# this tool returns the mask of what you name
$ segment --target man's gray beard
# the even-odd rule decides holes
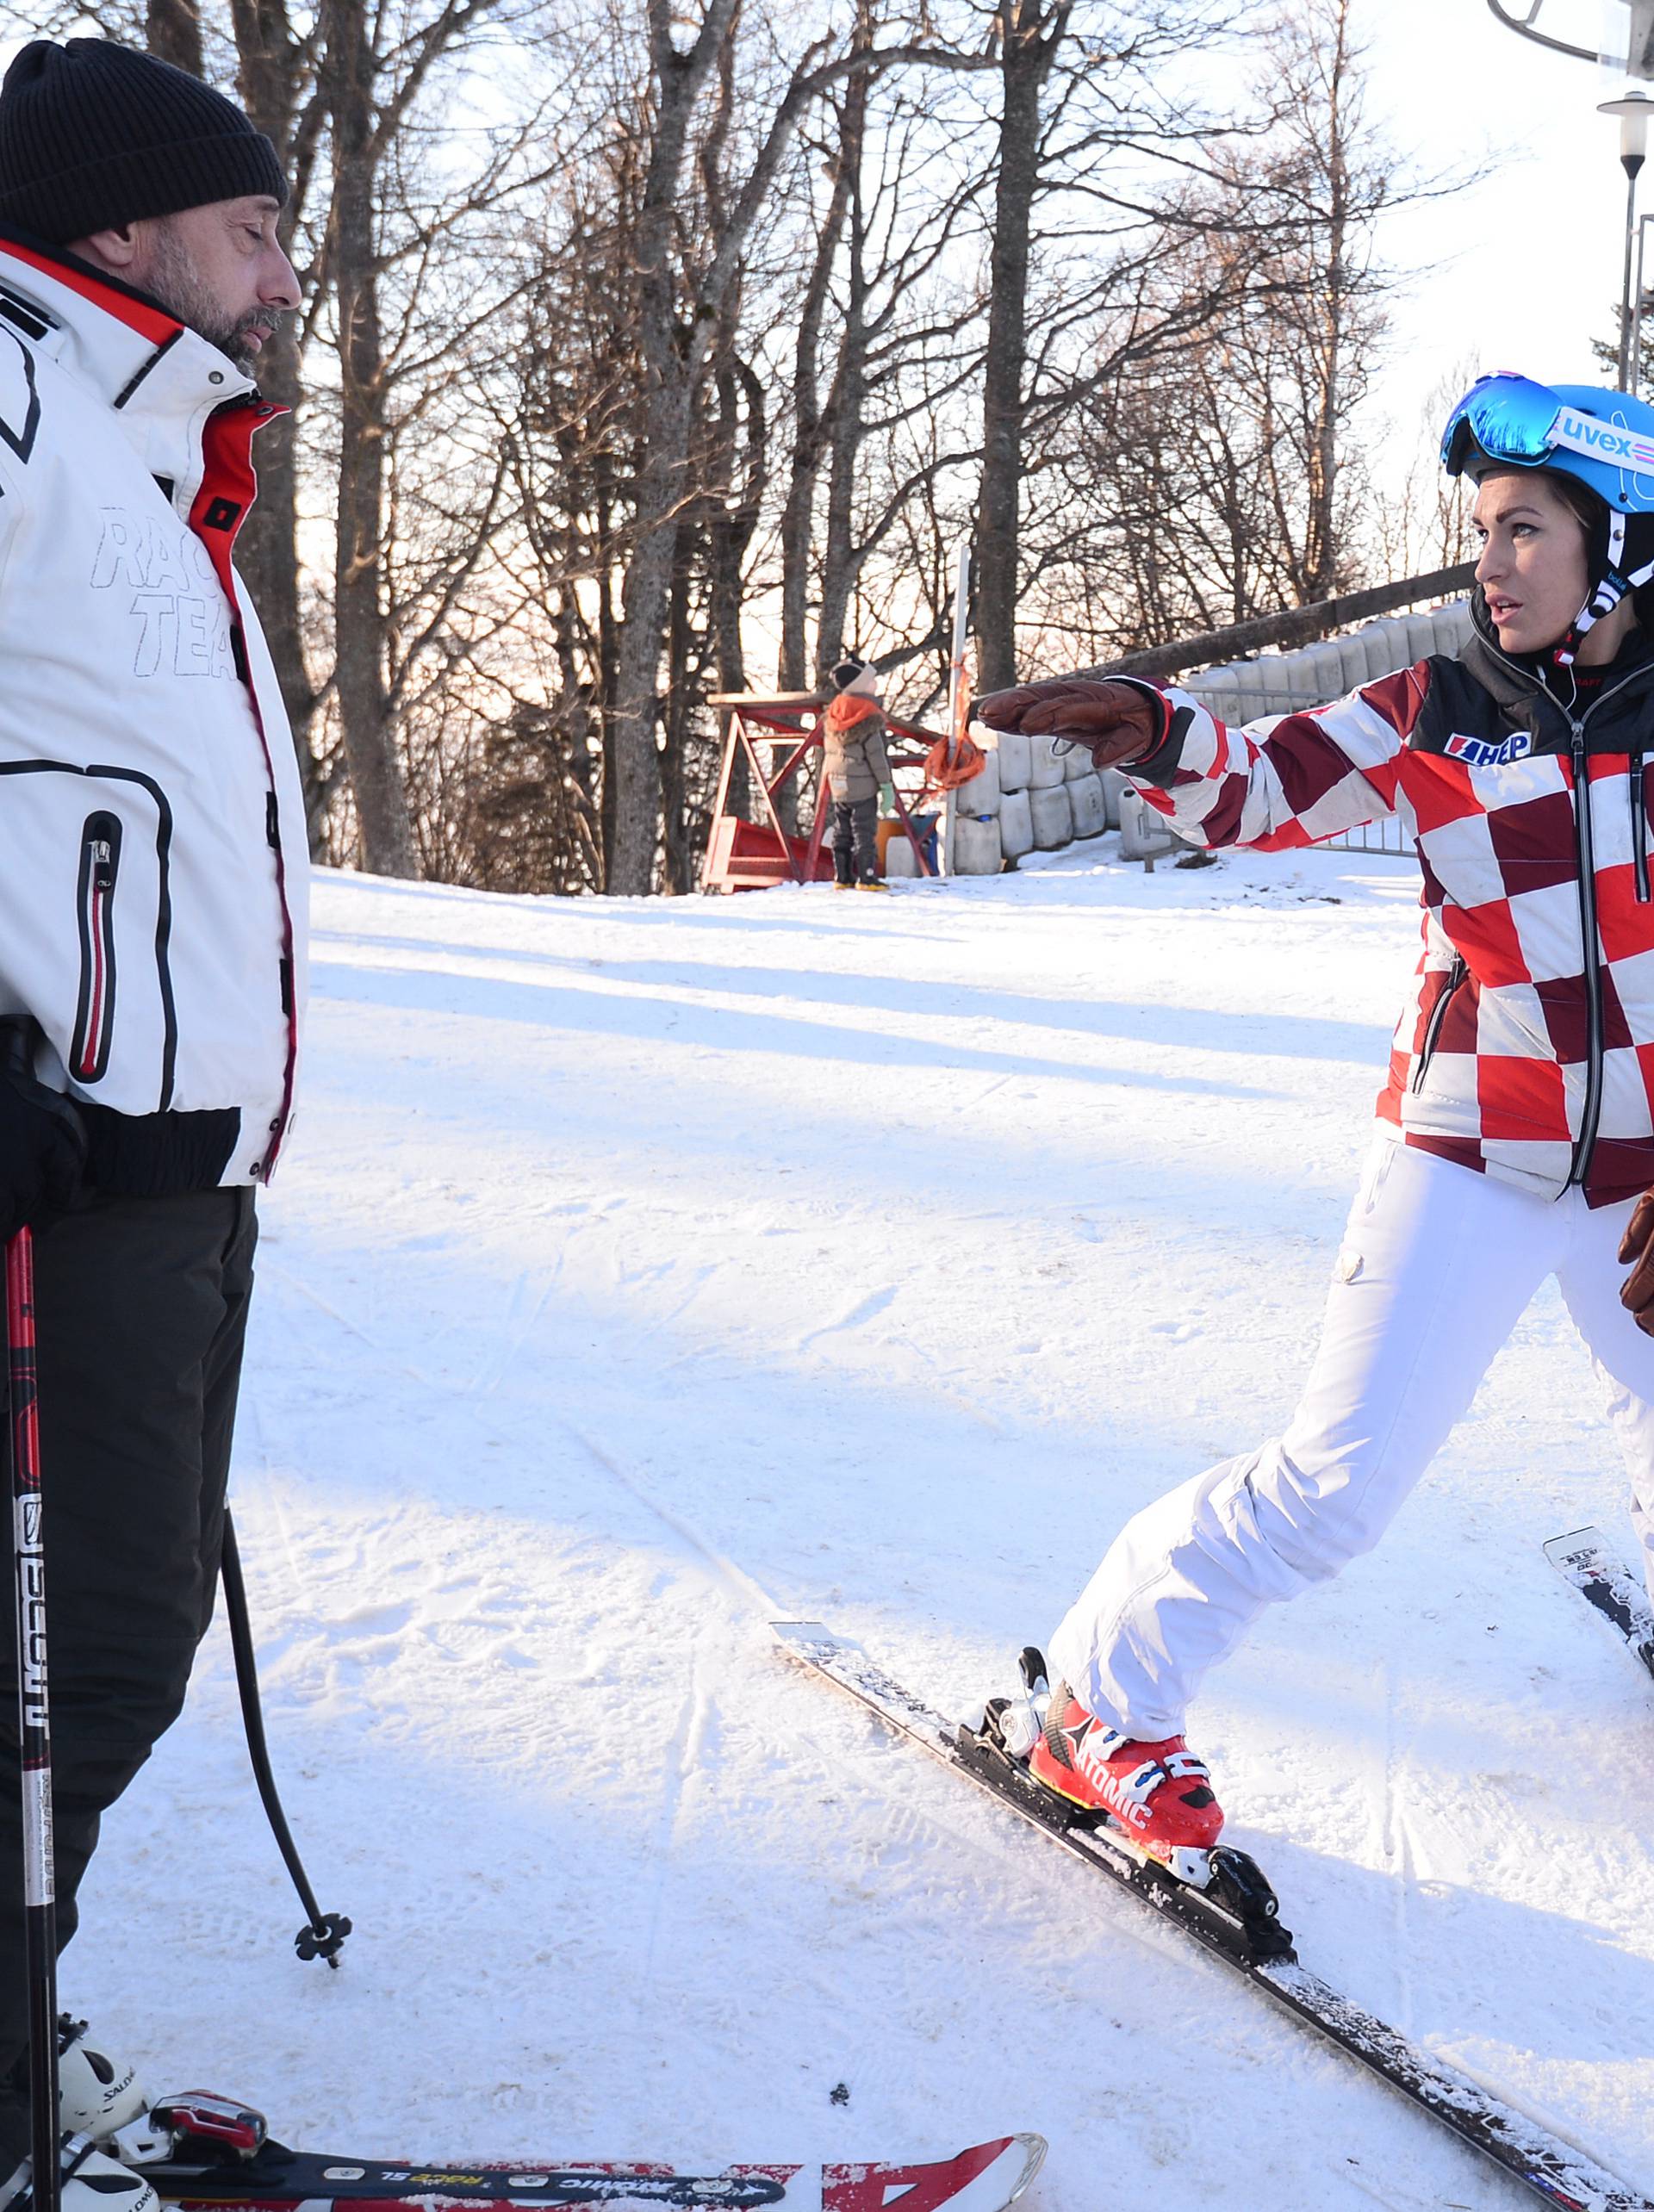
[[[154,262],[146,288],[153,298],[183,323],[229,357],[241,374],[256,375],[257,357],[248,351],[244,333],[252,324],[279,326],[283,318],[276,309],[257,308],[231,325],[225,324],[222,313],[201,283],[185,250],[171,225],[164,220],[158,225]]]

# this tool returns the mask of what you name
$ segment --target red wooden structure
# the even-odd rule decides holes
[[[728,718],[713,817],[700,882],[701,890],[729,892],[766,887],[787,880],[801,883],[832,879],[832,860],[823,846],[829,811],[818,785],[812,830],[807,838],[787,834],[776,804],[779,792],[822,748],[821,718],[829,700],[824,694],[801,693],[781,694],[718,694],[708,701]],[[921,747],[919,753],[887,747],[892,769],[919,765],[938,740],[938,733],[887,717],[890,737]],[[737,759],[744,758],[761,820],[751,820],[729,811],[730,788]],[[894,803],[921,876],[932,876],[899,785]],[[756,749],[758,738],[792,740],[793,748],[774,774],[767,774]]]

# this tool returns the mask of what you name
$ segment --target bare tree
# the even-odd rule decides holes
[[[1002,85],[992,227],[991,289],[982,401],[982,457],[975,562],[975,601],[979,684],[986,691],[1008,687],[1016,682],[1016,624],[1019,587],[1019,504],[1023,467],[1023,412],[1030,254],[1035,201],[1040,188],[1044,130],[1041,103],[1057,53],[1071,22],[1075,0],[1002,0],[995,16]]]
[[[196,0],[146,0],[146,39],[149,51],[160,59],[198,78],[205,75],[201,20]]]

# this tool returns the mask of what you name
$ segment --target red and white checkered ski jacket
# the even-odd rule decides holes
[[[1397,817],[1415,836],[1422,868],[1423,953],[1395,1036],[1377,1114],[1399,1140],[1549,1196],[1581,1184],[1590,1205],[1613,1204],[1654,1184],[1654,898],[1651,894],[1648,763],[1654,759],[1654,651],[1644,645],[1608,670],[1599,693],[1571,715],[1525,669],[1478,633],[1457,660],[1433,656],[1322,708],[1228,729],[1185,693],[1166,691],[1166,737],[1126,773],[1191,842],[1270,850],[1304,846],[1381,817]]]

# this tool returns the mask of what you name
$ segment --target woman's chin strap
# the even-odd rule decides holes
[[[1626,517],[1618,510],[1609,509],[1607,567],[1582,610],[1552,652],[1552,663],[1558,668],[1572,667],[1587,633],[1618,606],[1627,594],[1654,578],[1654,558],[1626,575],[1622,569],[1626,535]]]

